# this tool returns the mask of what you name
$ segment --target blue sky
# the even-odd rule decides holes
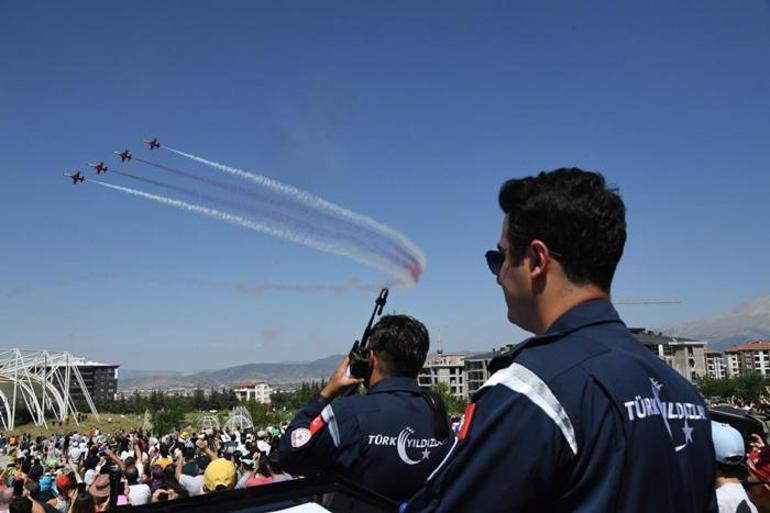
[[[483,262],[483,252],[497,243],[501,219],[495,196],[503,180],[572,164],[601,172],[620,189],[628,207],[629,241],[613,287],[617,298],[680,298],[681,305],[619,307],[629,325],[655,327],[714,314],[770,292],[770,276],[763,264],[769,249],[767,201],[770,184],[770,7],[763,1],[726,2],[694,2],[331,2],[0,2],[0,346],[65,350],[137,369],[199,369],[262,361],[303,360],[346,351],[369,315],[374,293],[236,292],[223,284],[250,286],[380,282],[387,277],[357,263],[86,184],[74,188],[61,174],[99,159],[116,166],[112,150],[127,147],[146,157],[140,139],[156,136],[171,146],[289,183],[395,227],[420,246],[429,259],[426,272],[414,290],[393,292],[387,309],[416,315],[453,350],[487,350],[526,336],[506,322],[503,297]],[[209,173],[165,152],[157,161]],[[124,169],[157,178],[154,170],[134,163]],[[136,186],[123,178],[107,175],[110,182]]]

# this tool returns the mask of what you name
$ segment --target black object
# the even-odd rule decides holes
[[[375,306],[371,316],[360,341],[356,339],[349,353],[349,372],[352,377],[363,379],[367,379],[371,373],[371,367],[369,362],[370,350],[368,347],[368,341],[375,315],[380,316],[387,301],[388,293],[388,288],[383,288],[375,302]]]
[[[390,499],[368,490],[342,477],[331,475],[322,476],[318,475],[244,489],[216,492],[198,496],[137,506],[121,506],[116,511],[134,511],[138,513],[213,513],[254,513],[271,512],[306,503],[319,503],[333,513],[395,513],[399,511],[399,505]]]
[[[23,495],[24,487],[24,480],[19,478],[16,478],[13,483],[13,496],[16,497],[20,497]]]
[[[117,505],[117,501],[118,497],[121,493],[126,493],[120,489],[122,476],[122,472],[120,468],[115,467],[110,470],[110,478],[109,485],[110,489],[109,502],[109,506],[110,510],[114,510]]]
[[[439,394],[432,390],[422,390],[421,393],[422,396],[428,404],[431,410],[433,418],[434,430],[437,440],[442,441],[448,440],[450,433],[450,429],[448,421],[448,415],[445,404]]]

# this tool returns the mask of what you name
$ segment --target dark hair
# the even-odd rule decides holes
[[[30,497],[34,500],[38,500],[40,496],[40,486],[38,482],[29,478],[25,483],[24,486]]]
[[[134,465],[127,465],[124,474],[129,484],[137,484],[139,475],[138,468]]]
[[[86,491],[78,494],[73,503],[71,511],[74,513],[93,513],[95,510],[95,501],[92,495]]]
[[[716,464],[716,474],[718,477],[731,478],[736,478],[742,480],[746,478],[747,474],[747,470],[744,464],[726,464],[718,462]]]
[[[387,376],[394,377],[407,377],[416,378],[423,366],[429,349],[429,333],[422,323],[407,315],[385,315],[373,326],[369,340],[369,348],[374,351],[382,364],[382,373]]]
[[[515,266],[520,264],[532,240],[541,240],[553,251],[560,254],[556,258],[563,267],[568,279],[575,284],[593,284],[608,292],[618,263],[622,255],[626,238],[625,206],[616,188],[608,188],[604,178],[601,174],[574,168],[562,168],[548,172],[541,172],[537,176],[510,180],[504,183],[499,194],[499,205],[507,215],[508,227],[509,256]]]
[[[9,513],[31,513],[33,505],[31,500],[25,497],[18,496],[13,498],[9,504],[9,508],[8,509]]]
[[[283,471],[280,465],[279,454],[278,450],[271,450],[271,451],[267,459],[269,468],[271,474],[282,474]]]

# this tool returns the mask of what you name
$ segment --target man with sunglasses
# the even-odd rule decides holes
[[[570,168],[505,182],[498,199],[504,215],[498,249],[487,252],[486,261],[503,292],[509,321],[536,335],[489,363],[490,378],[474,396],[450,454],[407,505],[404,511],[457,512],[525,512],[546,511],[600,513],[716,513],[714,451],[706,406],[694,387],[632,336],[609,301],[611,283],[626,240],[625,206],[617,191],[608,187],[601,174]]]

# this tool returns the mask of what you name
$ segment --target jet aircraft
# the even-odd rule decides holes
[[[149,145],[149,147],[150,151],[151,151],[155,149],[160,148],[160,144],[157,138],[154,138],[150,140],[144,140],[145,143]]]
[[[121,160],[121,162],[125,162],[126,160],[130,160],[132,159],[132,155],[130,153],[127,149],[122,152],[114,152]]]
[[[64,175],[72,179],[73,183],[73,184],[77,184],[79,182],[84,182],[84,177],[78,170],[76,173],[70,174],[65,173]]]
[[[97,174],[98,175],[107,171],[108,167],[103,163],[105,162],[100,162],[97,164],[90,164],[89,162],[88,166],[94,168]]]

